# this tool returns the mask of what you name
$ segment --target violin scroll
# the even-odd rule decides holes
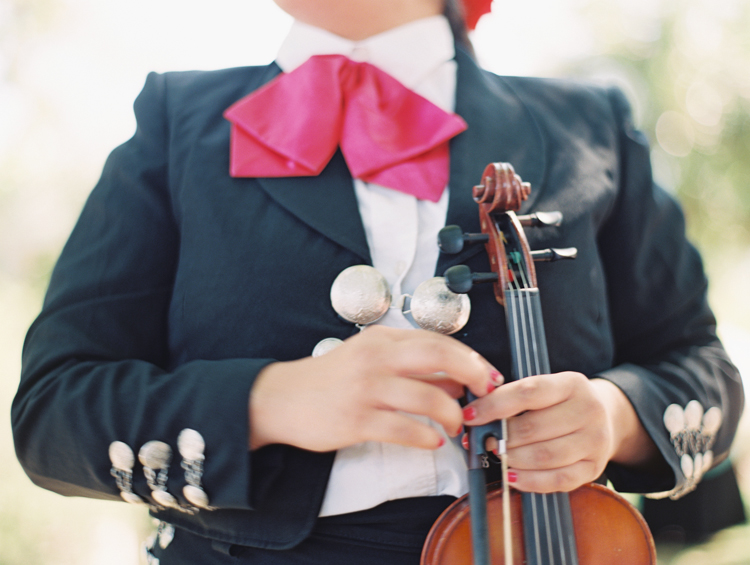
[[[482,183],[473,187],[473,194],[474,200],[489,212],[495,212],[518,211],[531,192],[531,187],[529,183],[523,182],[520,176],[516,174],[512,166],[508,163],[491,163],[485,169],[482,176]]]

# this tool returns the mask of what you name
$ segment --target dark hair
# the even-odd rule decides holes
[[[468,35],[465,21],[465,17],[462,0],[445,0],[443,13],[448,20],[457,45],[464,49],[473,57],[475,56],[474,50]]]

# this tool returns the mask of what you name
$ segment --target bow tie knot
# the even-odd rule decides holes
[[[231,106],[224,115],[232,124],[230,158],[230,174],[235,177],[313,176],[321,173],[339,146],[353,177],[408,193],[420,198],[437,201],[447,184],[449,174],[448,141],[467,127],[458,115],[448,113],[407,88],[389,75],[368,63],[355,62],[341,55],[312,56],[308,61],[290,73],[284,74]]]

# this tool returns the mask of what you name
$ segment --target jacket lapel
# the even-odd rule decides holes
[[[371,263],[370,254],[353,187],[353,180],[341,152],[337,152],[319,176],[307,177],[259,178],[254,179],[269,197],[300,220],[323,235],[356,254],[367,264]],[[279,67],[274,63],[269,65],[260,82],[252,85],[246,95],[274,78],[281,72]]]
[[[371,263],[369,250],[353,186],[353,180],[341,152],[337,152],[319,176],[304,177],[262,178],[257,179],[260,185],[272,199],[303,222],[333,241],[355,253],[367,264]]]
[[[478,210],[471,193],[473,186],[479,182],[482,173],[487,165],[494,162],[509,162],[524,181],[531,183],[532,193],[522,207],[522,211],[528,211],[541,190],[545,169],[545,153],[544,138],[533,116],[504,78],[489,75],[478,67],[468,54],[457,48],[456,58],[458,65],[456,100],[456,112],[468,123],[468,129],[451,141],[450,196],[446,225],[459,225],[464,232],[479,232]],[[464,262],[468,258],[483,250],[481,244],[466,247],[462,253],[452,256],[441,255],[436,272],[440,275],[450,266]]]

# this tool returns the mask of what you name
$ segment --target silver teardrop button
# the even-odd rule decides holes
[[[183,429],[180,433],[177,440],[178,445],[178,449],[182,457],[186,460],[203,460],[204,458],[205,443],[201,434],[195,430],[189,429]]]
[[[127,502],[131,504],[144,505],[146,502],[133,492],[125,491],[121,491],[120,496]]]
[[[670,433],[674,436],[684,430],[686,426],[684,411],[678,404],[670,404],[665,411],[663,419],[665,426]]]
[[[208,508],[209,504],[209,500],[207,494],[201,488],[191,485],[186,485],[183,489],[183,494],[188,501],[195,506],[201,508]]]
[[[109,449],[109,457],[114,468],[125,471],[132,471],[135,459],[132,449],[126,444],[119,441],[115,441],[110,444]]]
[[[161,490],[153,490],[151,495],[155,502],[161,506],[169,508],[179,508],[179,504],[174,496],[169,493],[169,492]]]
[[[168,468],[172,458],[172,448],[167,444],[160,441],[150,441],[143,445],[139,451],[138,457],[140,462],[144,467],[148,467],[154,469],[164,469]]]
[[[685,406],[685,418],[687,429],[693,431],[697,431],[700,429],[704,413],[704,407],[696,400],[692,400]]]

